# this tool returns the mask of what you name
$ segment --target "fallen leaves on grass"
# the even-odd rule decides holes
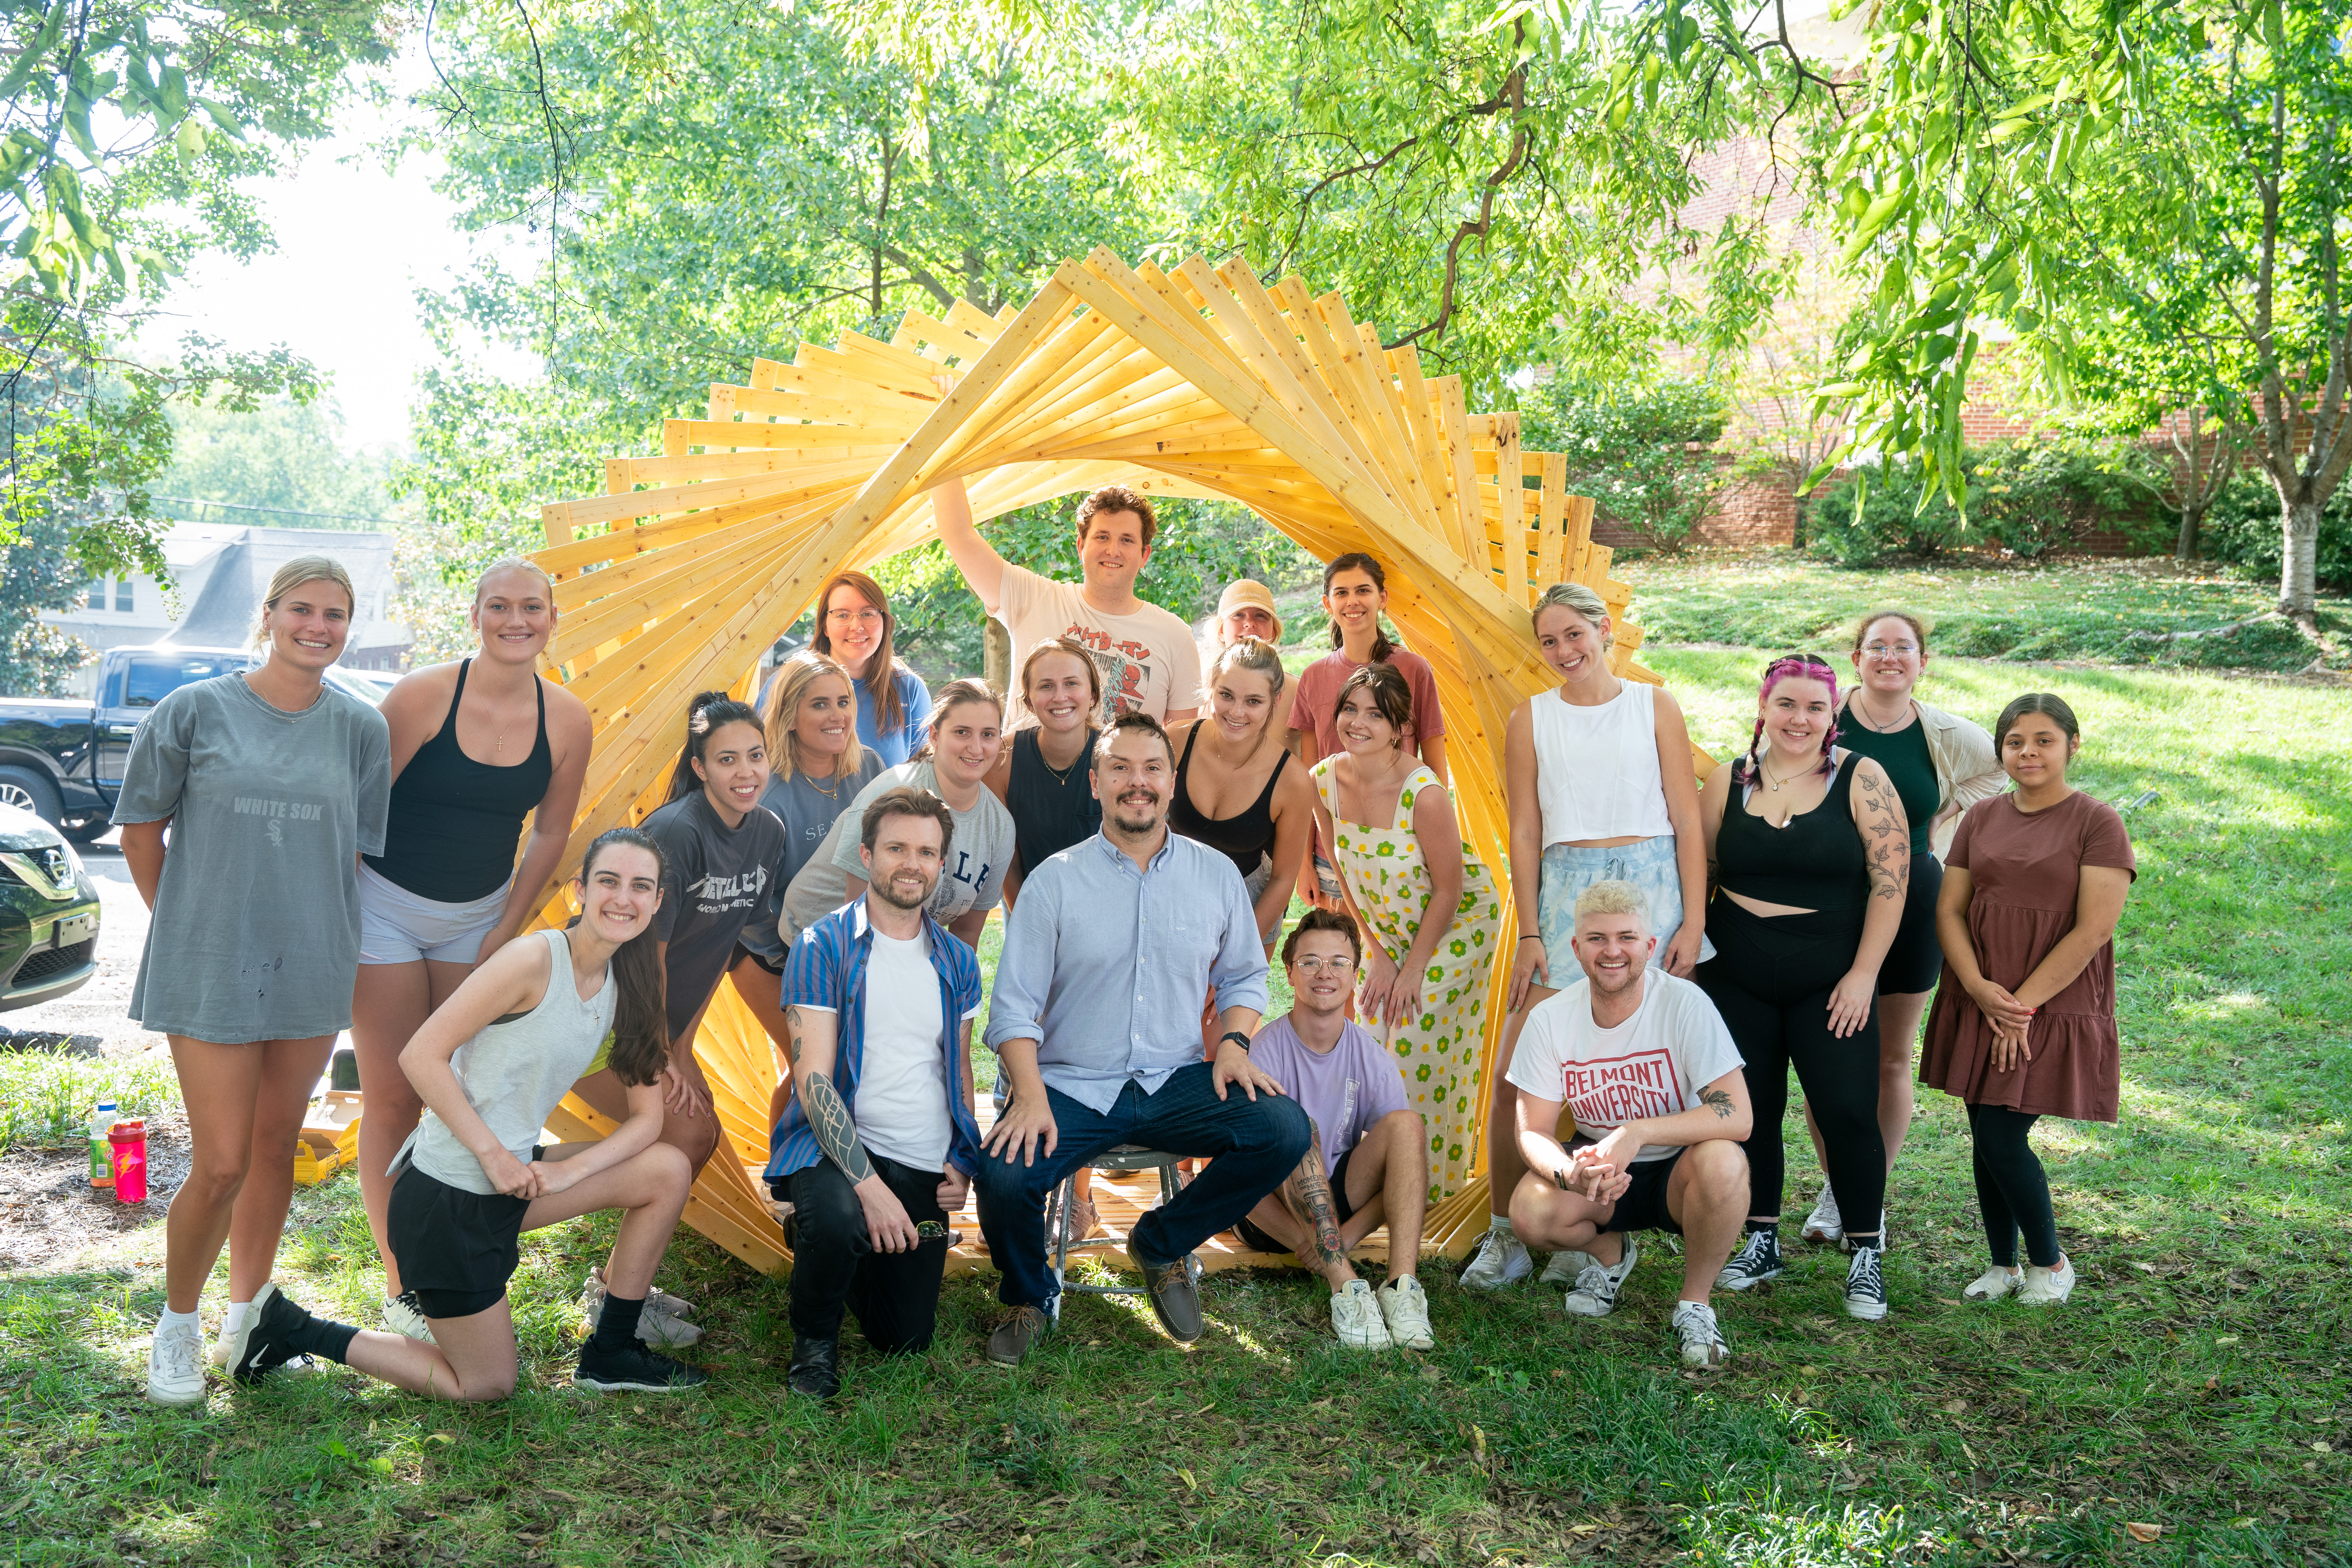
[[[2166,1527],[2159,1523],[2134,1521],[2126,1521],[2124,1526],[2125,1531],[2133,1542],[2143,1543],[2153,1543],[2160,1540],[2166,1531]]]

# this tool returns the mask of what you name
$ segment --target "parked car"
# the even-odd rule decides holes
[[[106,832],[132,739],[142,719],[170,692],[189,682],[251,668],[260,658],[258,651],[161,645],[114,647],[101,655],[94,701],[48,698],[0,698],[0,805],[34,813],[77,842],[89,843]],[[329,668],[327,683],[373,706],[380,705],[394,678],[376,672]]]
[[[56,827],[28,811],[0,805],[0,1012],[24,1008],[77,991],[97,973],[96,951],[100,922],[100,898],[74,849]]]

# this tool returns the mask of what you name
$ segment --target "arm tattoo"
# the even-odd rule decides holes
[[[803,1047],[802,1030],[803,1019],[801,1010],[795,1006],[788,1006],[783,1010],[790,1037],[790,1059],[796,1065],[802,1058]]]
[[[1717,1089],[1709,1089],[1703,1091],[1699,1097],[1702,1102],[1711,1108],[1718,1119],[1727,1119],[1734,1114],[1735,1108],[1733,1100],[1727,1091]]]
[[[799,1086],[812,1128],[822,1150],[853,1183],[861,1182],[875,1173],[860,1141],[853,1117],[826,1074],[811,1072]]]
[[[1900,801],[1873,773],[1858,773],[1855,781],[1862,793],[1862,831],[1865,840],[1867,874],[1874,898],[1901,900],[1906,894],[1908,868],[1908,837],[1896,819]]]
[[[1319,1135],[1310,1145],[1290,1179],[1283,1185],[1282,1195],[1287,1206],[1307,1232],[1308,1240],[1297,1250],[1300,1260],[1309,1268],[1324,1270],[1339,1266],[1346,1257],[1323,1164]]]

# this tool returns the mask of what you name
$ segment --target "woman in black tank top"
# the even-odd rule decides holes
[[[404,1295],[385,1237],[389,1163],[417,1123],[423,1106],[397,1059],[413,1035],[477,965],[514,936],[549,896],[564,855],[593,743],[593,721],[582,700],[535,673],[558,619],[550,578],[537,565],[512,558],[494,563],[478,579],[471,618],[481,645],[473,658],[411,671],[383,700],[394,773],[384,853],[365,858],[361,875],[362,934],[352,1030],[367,1113],[361,1122],[359,1163],[363,1202],[385,1268],[386,1326],[422,1339],[425,1323]],[[517,851],[527,816],[533,826],[518,866]]]
[[[1877,1121],[1879,1048],[1874,1016],[1876,976],[1901,920],[1909,858],[1908,830],[1898,796],[1877,762],[1835,747],[1836,678],[1827,664],[1808,656],[1777,659],[1766,670],[1756,730],[1745,756],[1714,769],[1702,794],[1702,823],[1717,889],[1706,922],[1718,952],[1696,973],[1740,1049],[1756,1119],[1747,1150],[1751,1190],[1747,1236],[1718,1278],[1730,1289],[1744,1289],[1780,1274],[1778,1225],[1785,1176],[1780,1129],[1793,1065],[1820,1129],[1829,1174],[1854,1249],[1844,1297],[1849,1314],[1871,1321],[1888,1310],[1881,1266],[1885,1147]]]
[[[1011,908],[1027,874],[1049,858],[1098,832],[1101,806],[1091,791],[1090,759],[1098,732],[1087,721],[1100,705],[1100,670],[1083,645],[1066,636],[1038,642],[1024,658],[1016,684],[1021,700],[1018,723],[983,782],[1005,806],[1015,827],[1015,856],[1004,877],[1004,902]]]
[[[1280,710],[1286,675],[1272,646],[1246,637],[1221,649],[1206,676],[1204,715],[1170,733],[1179,759],[1169,819],[1171,830],[1216,849],[1234,862],[1251,897],[1263,942],[1271,949],[1307,846],[1314,820],[1315,792],[1306,769],[1285,767],[1289,756],[1274,720]]]

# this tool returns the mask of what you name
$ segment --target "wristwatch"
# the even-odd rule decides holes
[[[1233,1041],[1241,1047],[1245,1052],[1249,1049],[1251,1042],[1249,1037],[1238,1031],[1226,1031],[1220,1038],[1221,1045],[1223,1041]]]

